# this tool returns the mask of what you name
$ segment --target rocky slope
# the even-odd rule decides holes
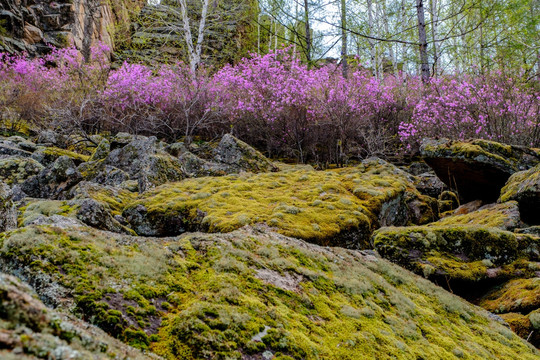
[[[166,144],[154,138],[121,134],[111,137],[92,137],[92,143],[81,147],[81,141],[46,132],[32,139],[15,136],[0,138],[0,270],[26,281],[49,309],[32,297],[31,290],[8,277],[0,277],[0,294],[19,293],[35,308],[60,317],[69,315],[96,326],[122,342],[148,352],[143,355],[105,336],[101,342],[109,350],[100,350],[82,341],[83,333],[71,341],[47,317],[38,328],[19,316],[27,305],[7,296],[1,312],[7,346],[0,346],[10,356],[23,353],[30,358],[56,358],[50,348],[73,348],[83,358],[130,358],[158,356],[168,359],[316,359],[399,358],[534,359],[540,353],[514,333],[538,346],[540,283],[539,233],[533,215],[538,195],[535,149],[522,149],[527,156],[527,165],[514,166],[500,198],[498,205],[479,200],[458,207],[464,193],[441,183],[423,164],[401,169],[380,159],[368,159],[354,167],[322,171],[306,166],[274,164],[248,145],[228,135],[216,143]],[[456,162],[485,161],[485,156],[458,155]],[[21,332],[31,334],[33,347],[23,345],[17,337]],[[489,143],[482,151],[500,147]],[[471,148],[465,143],[454,147]]]
[[[121,37],[130,31],[130,18],[129,13],[142,6],[147,2],[140,0],[118,0],[106,1],[84,0],[66,0],[50,1],[36,0],[32,1],[22,0],[0,0],[0,52],[25,52],[32,55],[47,53],[49,44],[58,47],[65,47],[72,43],[81,50],[85,32],[91,35],[91,44],[95,44],[99,41],[113,49],[115,38]]]

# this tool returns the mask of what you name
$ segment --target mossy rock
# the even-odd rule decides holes
[[[462,199],[466,202],[479,199],[491,202],[497,199],[501,189],[512,174],[519,171],[529,169],[540,162],[540,155],[531,149],[507,145],[495,142],[483,140],[455,141],[445,139],[433,140],[429,139],[424,141],[421,147],[421,154],[427,164],[431,166],[439,178],[452,189],[457,191]]]
[[[499,202],[506,202],[512,200],[518,201],[523,220],[531,225],[540,225],[540,164],[528,170],[516,173],[510,177],[507,183],[501,191]]]
[[[140,238],[101,232],[91,228],[65,229],[43,226],[33,226],[2,234],[0,238],[0,257],[34,274],[45,273],[73,296],[77,313],[120,339],[150,350],[167,359],[229,358],[261,357],[265,351],[289,359],[427,358],[454,359],[458,353],[470,359],[536,359],[540,354],[487,313],[425,280],[368,252],[321,247],[274,233],[263,227],[246,228],[227,234],[191,234],[177,238]]]
[[[448,216],[428,226],[464,225],[477,225],[487,227],[495,227],[504,230],[513,230],[520,226],[520,214],[517,202],[512,201],[502,204],[491,204],[481,207],[477,210],[464,214],[460,214]]]
[[[235,167],[239,170],[247,171],[256,173],[260,172],[277,171],[278,169],[263,155],[258,151],[244,142],[236,138],[230,134],[225,134],[214,150],[214,160],[219,163],[223,163]]]
[[[480,300],[479,305],[494,313],[508,313],[510,312],[526,314],[532,311],[540,308],[540,277],[523,279],[515,279],[498,286]]]
[[[116,186],[128,180],[137,180],[139,185],[139,191],[143,191],[168,182],[177,181],[181,180],[186,176],[179,160],[173,157],[164,151],[164,145],[157,141],[156,137],[136,137],[126,136],[126,141],[131,139],[131,141],[119,148],[114,148],[113,145],[118,138],[111,140],[110,148],[113,149],[104,159],[93,161],[82,166],[81,170],[86,180],[97,181],[104,184]]]
[[[375,232],[372,239],[375,249],[384,257],[409,269],[471,300],[487,291],[487,288],[507,279],[532,276],[539,270],[534,253],[529,252],[530,244],[522,244],[523,240],[513,233],[496,228],[476,225],[439,225],[435,223],[428,226],[396,227],[383,228]]]
[[[33,153],[31,157],[43,165],[47,166],[53,163],[62,156],[66,156],[72,160],[76,165],[78,165],[89,160],[90,156],[81,154],[72,151],[59,148],[55,147],[39,147],[38,150]]]
[[[30,158],[20,157],[9,157],[0,159],[0,179],[9,185],[15,185],[23,182],[30,177],[34,176],[44,169],[44,166],[35,160]]]
[[[540,349],[540,327],[536,327],[533,325],[533,321],[540,316],[540,310],[536,310],[538,311],[532,312],[528,315],[524,315],[519,313],[509,313],[501,314],[501,316],[509,325],[512,330],[521,337],[528,340],[532,344],[536,347]]]
[[[147,236],[174,235],[187,231],[202,230],[210,232],[228,232],[248,224],[264,223],[277,229],[281,233],[325,245],[337,245],[355,248],[367,248],[371,232],[381,225],[395,224],[400,225],[429,222],[435,218],[433,199],[420,195],[404,172],[381,160],[372,159],[357,167],[326,171],[292,170],[275,173],[246,173],[221,177],[207,177],[195,179],[187,179],[178,183],[167,184],[144,193],[123,212],[138,234]]]
[[[38,298],[31,288],[14,277],[0,273],[0,328],[1,337],[0,358],[5,360],[18,359],[28,360],[49,358],[53,355],[55,359],[103,359],[126,358],[137,360],[159,359],[157,355],[145,354],[112,338],[101,330],[81,321],[71,318],[47,308]]]

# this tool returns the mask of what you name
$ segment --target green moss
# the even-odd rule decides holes
[[[483,208],[482,209],[465,214],[450,216],[444,218],[427,226],[431,227],[459,225],[475,225],[505,229],[516,227],[519,220],[519,211],[517,207],[517,202],[513,201]]]
[[[19,226],[24,226],[36,220],[38,217],[43,216],[49,217],[53,215],[59,215],[67,217],[75,218],[78,207],[77,205],[70,205],[68,201],[54,200],[33,200],[19,208],[19,213],[18,222]]]
[[[43,226],[33,226],[2,234],[0,238],[0,255],[11,262],[45,272],[56,282],[71,291],[81,315],[134,345],[152,350],[167,359],[225,358],[238,359],[248,352],[258,357],[266,350],[283,359],[433,358],[453,360],[457,348],[470,359],[537,358],[538,354],[501,325],[488,318],[486,314],[462,300],[384,260],[350,250],[322,248],[261,230],[247,228],[228,234],[193,234],[168,239],[138,238],[104,233],[90,228],[65,229]],[[295,282],[295,290],[288,289],[280,279]],[[163,300],[169,304],[167,308],[157,306]],[[259,341],[254,337],[266,330]],[[272,276],[260,276],[263,270]]]
[[[19,184],[23,182],[28,178],[32,176],[36,175],[45,167],[33,159],[12,157],[7,157],[9,158],[0,159],[0,179],[7,183],[8,185]]]
[[[68,150],[62,149],[55,147],[46,147],[41,150],[45,157],[52,160],[51,162],[62,156],[67,156],[71,158],[76,164],[89,161],[90,156],[81,154]]]
[[[328,171],[292,170],[274,173],[230,175],[223,177],[210,177],[184,180],[178,183],[167,184],[143,193],[129,208],[144,205],[150,223],[173,223],[173,219],[183,218],[183,227],[193,230],[200,229],[211,232],[228,232],[250,223],[265,223],[277,229],[282,234],[330,245],[329,239],[348,233],[358,233],[360,238],[368,238],[372,228],[377,226],[380,212],[390,211],[385,206],[390,202],[403,212],[404,203],[418,199],[427,203],[427,198],[422,197],[413,187],[404,174],[398,172],[395,167],[382,163],[372,162],[355,168],[347,168]],[[359,244],[365,248],[368,244]]]
[[[484,297],[480,302],[479,305],[492,312],[499,313],[516,312],[527,313],[532,310],[540,308],[540,278],[531,278],[527,279],[518,279],[512,280],[495,289]]]
[[[498,202],[506,202],[512,200],[519,200],[523,192],[530,191],[534,192],[537,186],[540,182],[540,165],[537,166],[525,171],[518,172],[514,174],[510,177],[508,181],[501,191],[501,195]]]

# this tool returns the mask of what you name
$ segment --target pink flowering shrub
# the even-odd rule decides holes
[[[170,140],[183,139],[189,143],[196,135],[211,140],[228,131],[272,156],[322,164],[345,164],[348,160],[372,155],[385,156],[404,148],[415,149],[423,137],[478,138],[532,146],[540,146],[540,94],[531,83],[499,73],[482,76],[448,76],[435,79],[425,86],[417,77],[389,76],[379,81],[361,68],[352,68],[346,79],[334,64],[311,69],[291,56],[287,49],[261,56],[256,56],[212,72],[208,69],[200,69],[194,74],[185,64],[165,65],[154,68],[143,65],[126,63],[116,69],[111,69],[107,60],[110,49],[100,45],[92,50],[93,63],[85,63],[76,49],[52,49],[51,54],[41,59],[0,55],[0,112],[4,118],[23,119],[38,125],[87,134],[103,131],[125,131],[157,136]]]
[[[445,137],[458,139],[479,138],[512,144],[518,144],[537,147],[540,143],[540,93],[533,88],[522,83],[518,77],[509,77],[499,72],[483,76],[471,77],[467,76],[433,79],[426,88],[423,95],[417,103],[411,120],[402,122],[400,126],[399,133],[401,140],[410,144],[418,141],[423,137]]]

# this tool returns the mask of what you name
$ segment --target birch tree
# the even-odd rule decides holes
[[[190,65],[190,70],[194,73],[199,66],[201,61],[202,45],[204,40],[206,23],[208,12],[209,0],[202,0],[202,6],[201,17],[199,21],[198,32],[196,42],[192,36],[191,27],[186,0],[177,0],[180,7],[182,18],[184,33]]]

